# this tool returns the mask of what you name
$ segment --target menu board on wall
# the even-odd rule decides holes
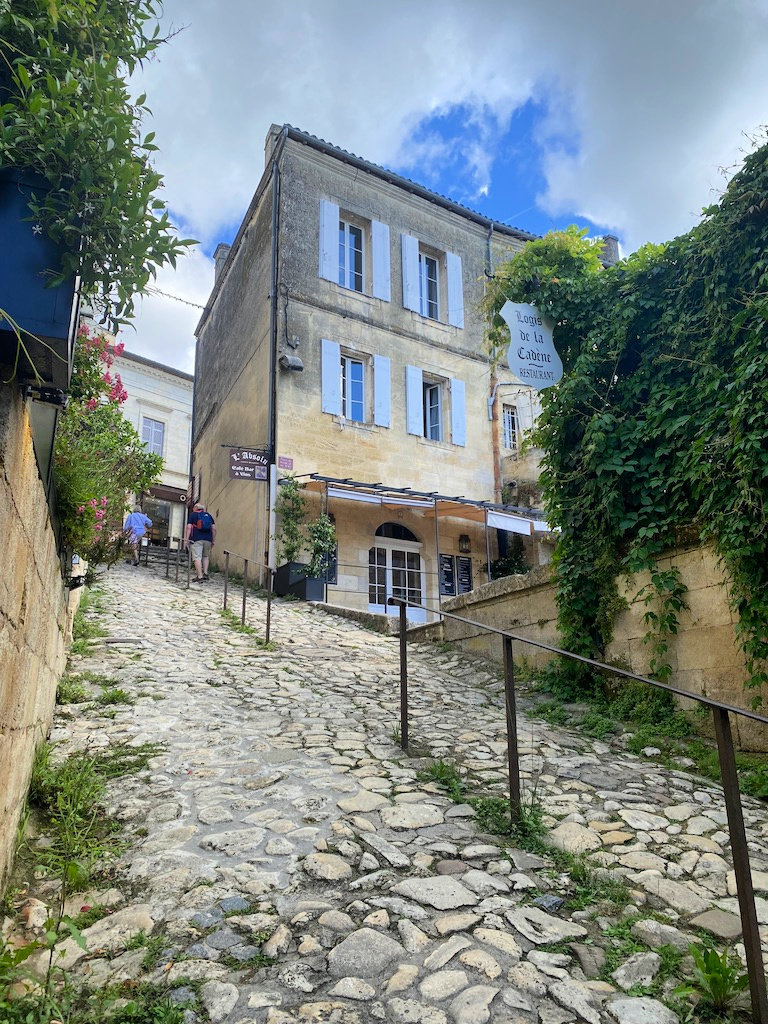
[[[439,568],[440,594],[443,596],[455,596],[456,592],[456,582],[454,556],[447,554],[440,554],[439,559]]]
[[[462,594],[470,592],[473,588],[472,577],[472,558],[469,556],[457,556],[458,593]]]

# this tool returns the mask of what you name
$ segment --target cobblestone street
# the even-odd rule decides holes
[[[506,847],[502,839],[478,831],[471,806],[454,802],[422,773],[426,757],[454,762],[465,770],[473,788],[506,795],[506,739],[501,682],[496,672],[471,658],[416,643],[409,650],[412,759],[394,742],[399,721],[399,641],[299,603],[275,602],[272,623],[275,650],[267,651],[223,621],[221,581],[186,591],[152,569],[119,566],[104,578],[105,610],[96,616],[108,635],[93,642],[90,654],[73,657],[70,670],[106,673],[136,700],[110,717],[100,705],[58,707],[52,737],[62,752],[126,742],[164,744],[149,773],[116,780],[110,787],[110,810],[124,825],[128,842],[113,890],[88,897],[111,905],[113,912],[84,932],[91,955],[67,939],[63,965],[97,985],[138,978],[172,987],[173,1000],[188,1001],[187,1021],[220,1024],[364,1024],[376,1020],[402,1024],[568,1024],[672,1024],[680,1018],[661,1001],[686,975],[685,964],[652,995],[639,994],[662,970],[661,946],[687,952],[690,939],[704,931],[738,948],[739,923],[723,802],[717,786],[606,744],[520,715],[521,767],[544,807],[552,844],[573,854],[586,853],[594,866],[628,885],[632,902],[622,910],[596,905],[567,910],[568,882],[541,857]],[[744,799],[762,940],[768,940],[768,809],[754,800]],[[138,931],[167,937],[162,960],[148,975],[141,968],[144,951],[125,947]],[[635,951],[613,964],[611,928],[631,914]],[[262,636],[266,602],[251,598],[248,620]],[[259,956],[273,959],[270,966],[253,966]]]

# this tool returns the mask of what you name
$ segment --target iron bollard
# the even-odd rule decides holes
[[[731,846],[747,965],[753,1022],[757,1024],[768,1022],[768,1001],[751,871],[729,715],[724,708],[713,707],[713,717],[719,756],[721,775],[731,842]]]
[[[169,577],[170,571],[170,555],[172,540],[170,534],[167,538],[166,553],[166,569],[165,573],[166,579]]]
[[[505,699],[507,734],[509,790],[511,823],[513,826],[519,822],[521,798],[516,713],[516,703],[512,638],[503,636],[504,653]]]
[[[224,586],[223,609],[227,610],[228,587],[229,565],[229,552],[225,550],[225,565]]]
[[[243,578],[243,590],[242,603],[241,624],[245,626],[246,612],[247,586],[248,582],[248,559],[244,559]]]
[[[399,625],[400,657],[400,688],[401,748],[407,751],[409,742],[408,693],[407,646],[406,632],[407,628],[407,608],[405,602],[400,602]]]

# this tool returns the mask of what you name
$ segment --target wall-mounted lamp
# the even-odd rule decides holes
[[[66,392],[59,388],[26,384],[21,387],[22,396],[25,400],[31,398],[36,401],[57,406],[61,408],[66,408],[69,396]]]
[[[304,370],[304,365],[302,360],[298,356],[285,353],[280,356],[278,361],[281,368],[285,370],[298,371],[300,372]]]
[[[471,553],[471,541],[469,536],[464,534],[459,536],[458,544],[460,552],[464,554]]]

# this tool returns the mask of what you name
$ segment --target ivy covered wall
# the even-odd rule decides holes
[[[561,384],[542,393],[543,410],[535,441],[544,451],[542,483],[549,520],[562,530],[555,564],[559,627],[563,646],[578,653],[603,656],[610,641],[617,612],[625,605],[616,581],[648,569],[648,587],[642,595],[653,653],[650,668],[661,679],[670,675],[665,650],[685,603],[685,588],[675,567],[658,567],[661,552],[695,540],[709,541],[721,561],[747,666],[746,679],[758,704],[768,676],[768,523],[765,516],[768,491],[768,145],[751,152],[717,204],[705,209],[700,225],[664,245],[648,245],[614,267],[602,269],[599,248],[575,229],[543,237],[499,269],[486,297],[491,355],[500,359],[509,337],[498,312],[505,299],[533,302],[555,324],[554,339],[566,370]],[[580,668],[559,667],[559,682],[572,690],[591,688],[595,681]]]

